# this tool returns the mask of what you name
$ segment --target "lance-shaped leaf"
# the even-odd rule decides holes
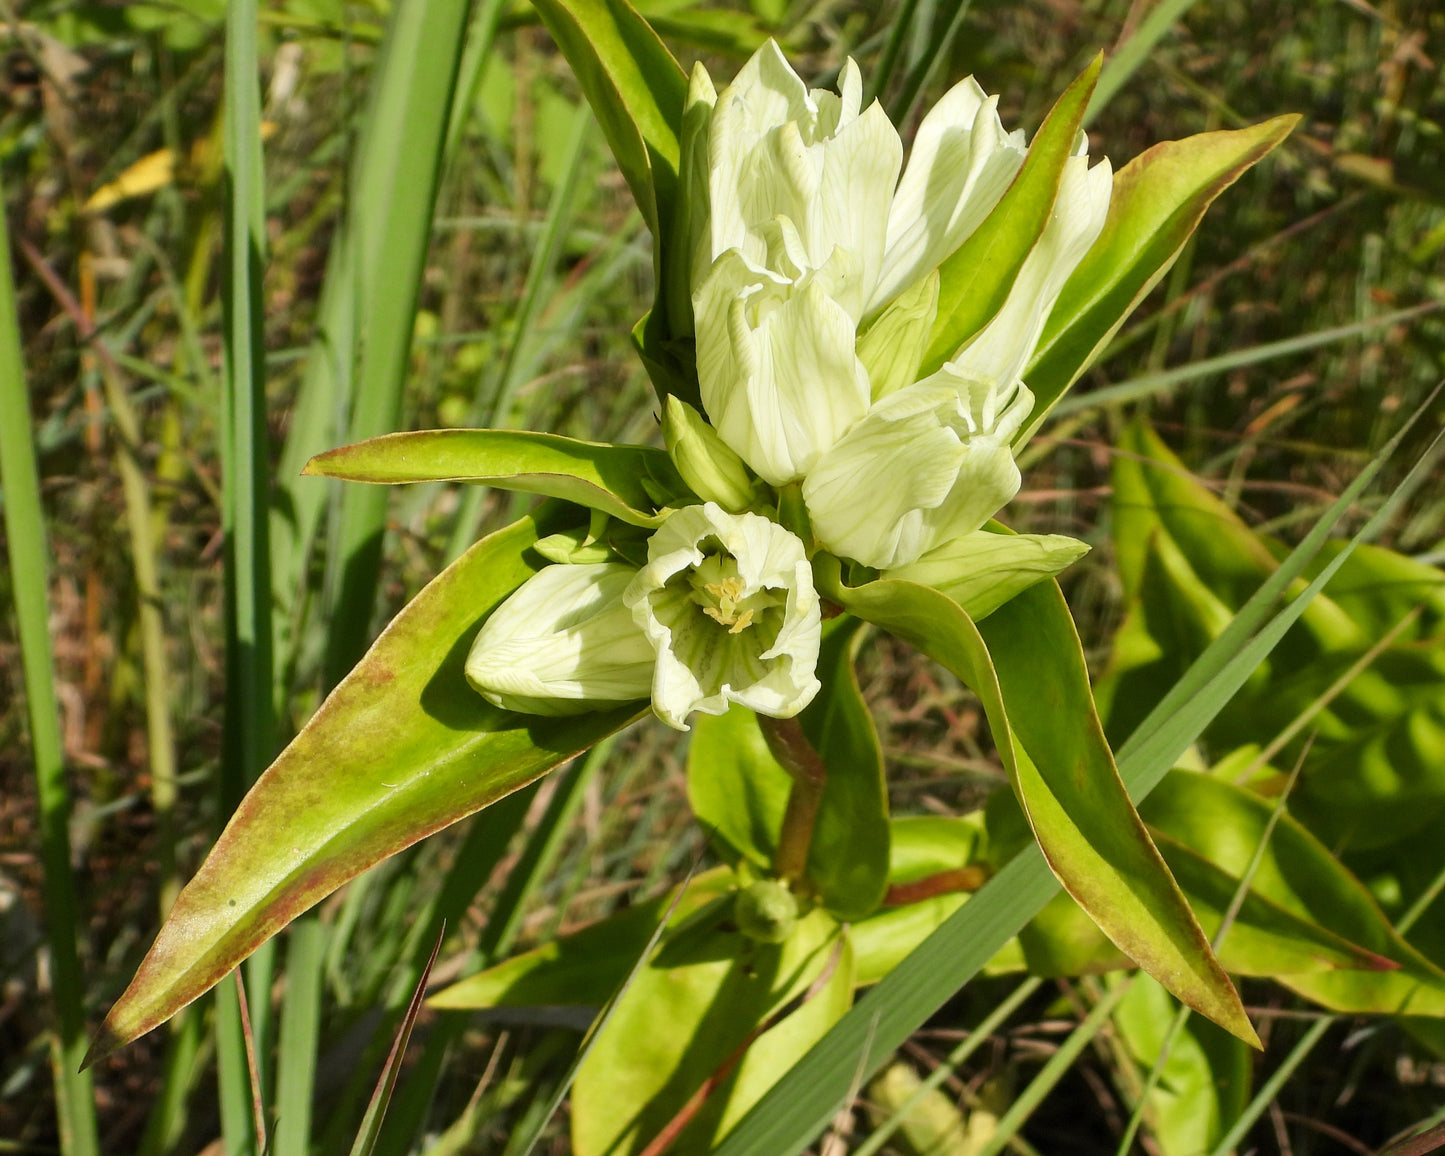
[[[855,919],[874,911],[883,895],[889,871],[889,827],[882,757],[876,731],[859,689],[853,667],[861,622],[840,617],[828,624],[817,667],[823,688],[799,717],[806,735],[823,760],[828,776],[813,831],[806,874],[820,901],[839,919]],[[688,758],[688,796],[698,819],[730,849],[765,870],[772,867],[791,785],[787,771],[772,757],[754,715],[735,707],[722,717],[699,716]]]
[[[1044,856],[1060,882],[1120,948],[1185,1002],[1251,1044],[1258,1042],[1238,997],[1127,795],[1095,713],[1081,649],[1069,612],[1055,582],[1039,583],[996,611],[987,621],[989,643],[958,605],[932,588],[895,580],[881,580],[850,589],[841,583],[836,563],[824,558],[815,563],[823,593],[860,617],[884,627],[945,666],[971,687],[983,703],[996,743]]]
[[[732,899],[723,897],[668,937],[622,996],[579,1069],[573,1093],[572,1138],[576,1156],[629,1156],[642,1151],[710,1079],[717,1085],[668,1151],[680,1154],[706,1152],[722,1127],[734,1120],[846,1010],[851,994],[851,966],[838,924],[819,908],[800,921],[785,944],[769,945],[746,939],[732,921]],[[841,993],[827,980],[822,990],[769,1031],[754,1039],[755,1030],[806,992],[831,967],[842,983]],[[751,1041],[749,1056],[760,1050],[772,1077],[759,1086],[756,1075],[741,1086],[737,1052]],[[802,1033],[790,1021],[805,1016]],[[774,1033],[781,1033],[781,1048],[772,1047]],[[818,998],[826,1001],[809,1015],[809,1008]]]
[[[463,1010],[496,1007],[574,1005],[600,1007],[618,991],[661,921],[671,911],[668,927],[674,927],[724,893],[737,887],[737,876],[724,866],[691,878],[678,898],[673,891],[637,904],[453,984],[427,1000],[433,1008]]]
[[[1437,968],[1396,933],[1366,887],[1300,824],[1287,814],[1280,817],[1251,882],[1254,891],[1293,914],[1316,923],[1379,959],[1375,970],[1322,970],[1278,976],[1279,981],[1328,1008],[1349,1013],[1391,1013],[1426,1016],[1445,1016],[1445,971]],[[1275,803],[1212,776],[1174,771],[1151,793],[1143,808],[1148,821],[1235,877],[1242,875],[1264,833]]]
[[[648,485],[664,496],[685,496],[687,489],[664,451],[647,447],[588,442],[556,435],[527,431],[468,429],[449,429],[388,434],[315,456],[302,473],[376,484],[393,484],[424,481],[464,481],[558,498],[609,514],[634,526],[655,527],[661,523]]]
[[[482,539],[429,584],[387,627],[366,655],[248,793],[197,874],[182,893],[132,982],[109,1014],[90,1051],[92,1061],[157,1026],[204,992],[290,920],[378,861],[534,780],[639,715],[641,705],[558,720],[512,714],[491,706],[466,684],[462,666],[473,637],[486,614],[544,563],[529,547],[543,534],[561,528],[572,514],[554,507]]]
[[[938,309],[930,341],[918,375],[921,379],[934,372],[1001,310],[1022,266],[1042,234],[1058,194],[1066,162],[1073,153],[1083,117],[1103,62],[1098,56],[1057,100],[1031,145],[1023,165],[999,203],[961,246],[940,267]]]
[[[1115,173],[1108,215],[1103,232],[1070,277],[1045,326],[1043,337],[1025,377],[1037,400],[1033,419],[1019,440],[1027,440],[1064,393],[1109,342],[1120,325],[1172,265],[1214,198],[1280,144],[1300,118],[1296,115],[1280,116],[1247,129],[1199,134],[1180,141],[1161,142]]]
[[[660,241],[666,239],[673,208],[679,165],[679,135],[688,82],[680,66],[645,19],[625,0],[536,0],[535,8],[573,70],[649,228]]]
[[[1206,1021],[1191,1016],[1177,1035],[1169,1036],[1177,1006],[1161,987],[1146,977],[1138,977],[1113,1012],[1113,1021],[1125,1050],[1138,1065],[1140,1080],[1126,1083],[1128,1098],[1137,1104],[1138,1088],[1144,1074],[1160,1062],[1163,1069],[1148,1093],[1146,1103],[1148,1129],[1163,1156],[1192,1156],[1211,1151],[1246,1108],[1251,1092],[1252,1059],[1247,1048]],[[1124,977],[1114,977],[1113,982],[1124,982]]]
[[[1228,858],[1223,865],[1194,850],[1191,832],[1156,823],[1147,800],[1141,808],[1148,830],[1212,942],[1216,942],[1219,961],[1230,974],[1276,977],[1340,970],[1388,971],[1398,966],[1390,959],[1339,934],[1337,921],[1322,925],[1311,911],[1303,911],[1288,889],[1281,891],[1273,878],[1248,890],[1235,910],[1241,868]],[[1059,894],[1019,936],[1022,960],[1035,975],[1068,976],[1127,967],[1127,960],[1068,895]],[[1002,790],[990,797],[986,811],[991,852],[1001,864],[1023,847],[1031,836],[1016,801]],[[1288,858],[1292,871],[1307,872],[1320,866],[1293,854]],[[1221,944],[1216,941],[1225,911],[1234,909],[1233,923]],[[1222,847],[1239,847],[1232,827]],[[1228,823],[1217,807],[1205,808],[1219,822]]]

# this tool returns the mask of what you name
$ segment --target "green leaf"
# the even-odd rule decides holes
[[[1060,889],[1036,844],[1031,844],[987,883],[868,994],[766,1094],[722,1144],[716,1156],[796,1156],[854,1095],[858,1080],[878,1070],[911,1033],[982,969]],[[1228,630],[1215,641],[1120,750],[1119,771],[1135,797],[1146,796],[1188,748],[1329,579],[1323,572],[1300,596],[1275,612],[1279,596],[1371,483],[1402,440],[1401,432],[1352,480],[1280,568],[1243,607]],[[1350,546],[1379,534],[1399,508],[1398,497],[1427,475],[1422,461],[1354,538]]]
[[[1317,735],[1306,751],[1301,737],[1283,749],[1282,762],[1303,756],[1302,775],[1291,802],[1294,813],[1332,846],[1364,849],[1388,846],[1435,822],[1445,809],[1445,646],[1438,641],[1445,618],[1445,580],[1437,569],[1379,548],[1362,548],[1349,556],[1323,596],[1315,599],[1269,661],[1262,664],[1209,730],[1217,750],[1267,743],[1307,711]],[[1256,535],[1143,425],[1127,430],[1114,470],[1117,555],[1129,603],[1108,670],[1096,692],[1113,737],[1127,734],[1181,670],[1224,630],[1249,591],[1274,572],[1284,547]],[[1326,544],[1304,575],[1312,578],[1339,556],[1344,544]],[[1422,614],[1377,654],[1378,642],[1418,606]]]
[[[937,591],[911,583],[883,580],[848,589],[824,568],[820,589],[852,612],[889,630],[947,667],[980,696],[1000,751],[1043,853],[1060,882],[1119,947],[1187,1003],[1247,1041],[1258,1043],[1236,994],[1128,798],[1097,720],[1081,650],[1069,613],[1055,582],[1039,583],[993,613],[986,626],[991,645],[957,605]]]
[[[771,755],[754,713],[736,705],[720,716],[699,715],[695,720],[687,760],[687,791],[695,818],[712,833],[718,852],[732,864],[743,857],[763,872],[770,872],[792,782],[787,772]]]
[[[1198,1017],[1190,1017],[1181,1033],[1173,1038],[1159,1077],[1147,1096],[1146,1116],[1150,1134],[1163,1156],[1195,1156],[1210,1151],[1242,1113],[1250,1096],[1252,1060],[1248,1049],[1239,1041]],[[1178,1007],[1165,990],[1148,977],[1137,977],[1114,1011],[1113,1019],[1125,1049],[1140,1067],[1139,1080],[1155,1065]],[[1137,1094],[1131,1090],[1128,1098],[1137,1103]]]
[[[1367,889],[1302,826],[1285,813],[1277,823],[1251,884],[1252,890],[1291,914],[1324,928],[1378,958],[1374,970],[1326,970],[1278,974],[1279,981],[1332,1010],[1353,1013],[1397,1013],[1427,1016],[1445,1016],[1445,975],[1395,932]],[[1150,795],[1141,809],[1151,824],[1238,880],[1246,869],[1274,808],[1273,802],[1211,776],[1174,771]]]
[[[618,990],[673,901],[674,891],[618,912],[569,935],[548,942],[450,986],[429,998],[429,1007],[458,1010],[519,1006],[577,1005],[601,1007]],[[736,885],[736,875],[723,866],[697,876],[688,883],[667,926],[674,927]]]
[[[1222,965],[1232,974],[1278,977],[1340,969],[1388,970],[1396,966],[1391,960],[1337,932],[1338,923],[1316,921],[1315,913],[1294,900],[1289,886],[1281,889],[1271,876],[1245,893],[1229,932],[1217,950]],[[1061,894],[1019,935],[1023,956],[1031,973],[1051,978],[1126,967],[1128,963],[1071,899]],[[1231,861],[1198,852],[1192,829],[1156,821],[1151,796],[1140,808],[1152,836],[1208,935],[1217,936],[1224,912],[1231,908],[1243,868]],[[1015,801],[1002,791],[991,796],[987,808],[989,843],[1002,863],[1028,843],[1029,831]],[[1238,849],[1239,832],[1251,824],[1235,824],[1226,804],[1209,806],[1207,800],[1199,804],[1207,822],[1218,824],[1227,845]],[[1320,864],[1298,853],[1290,855],[1291,876],[1340,870],[1332,860]],[[1155,793],[1186,772],[1174,771]],[[1247,861],[1252,849],[1245,845],[1241,853]]]
[[[1181,141],[1165,141],[1144,152],[1115,174],[1108,214],[1102,233],[1069,278],[1048,319],[1038,349],[1024,376],[1037,399],[1033,417],[1019,441],[1027,440],[1064,393],[1102,351],[1122,323],[1172,265],[1214,198],[1282,142],[1300,118],[1296,115],[1277,117],[1247,129],[1198,134]]]
[[[809,851],[807,877],[828,910],[843,920],[858,918],[876,909],[886,888],[889,868],[888,802],[882,753],[874,723],[859,688],[853,661],[862,637],[859,620],[840,617],[828,625],[817,662],[823,689],[799,717],[805,733],[822,758],[828,773]]]
[[[1023,263],[1043,232],[1056,198],[1065,164],[1072,154],[1086,108],[1103,62],[1100,54],[1061,95],[1031,143],[1024,164],[994,210],[940,267],[938,311],[930,341],[918,377],[933,373],[986,325],[1004,304]]]
[[[856,919],[875,910],[887,885],[889,841],[886,786],[876,729],[859,690],[853,667],[861,622],[840,617],[827,625],[817,668],[823,689],[799,717],[805,733],[821,757],[828,774],[809,849],[807,877],[821,902],[839,919]],[[772,757],[753,713],[734,706],[724,716],[699,718],[688,758],[688,794],[696,817],[733,851],[766,871],[772,868],[792,781],[786,770]]]
[[[819,908],[800,921],[785,944],[767,945],[747,940],[731,921],[732,898],[717,899],[666,940],[624,994],[578,1072],[572,1097],[572,1147],[579,1156],[626,1156],[640,1151],[669,1123],[694,1093],[746,1044],[755,1028],[804,992],[821,975],[841,945],[839,925]],[[724,1077],[670,1151],[678,1155],[708,1151],[725,1110],[736,1116],[751,1105],[736,1094],[737,1068]],[[777,1070],[784,1070],[828,1025],[793,1039]]]
[[[857,986],[875,983],[889,972],[969,898],[969,891],[960,889],[966,882],[973,891],[985,875],[975,859],[983,834],[978,815],[955,818],[936,816],[908,816],[890,820],[889,905],[851,925]],[[1018,970],[1022,965],[1009,966],[1016,951],[1007,948],[999,962],[1002,970]],[[907,895],[910,884],[929,894],[917,900],[900,900],[899,895]],[[949,890],[932,893],[940,884]]]
[[[555,435],[528,431],[453,429],[389,434],[320,454],[309,462],[302,473],[377,484],[391,484],[422,481],[463,481],[555,497],[606,513],[632,525],[654,528],[660,521],[643,479],[655,479],[674,494],[687,492],[664,450],[587,442]]]
[[[624,0],[533,0],[539,15],[568,61],[605,134],[615,158],[652,233],[664,245],[668,239],[678,174],[680,128],[687,87],[685,74],[650,25]]]
[[[112,1009],[91,1048],[96,1059],[158,1025],[205,991],[281,927],[355,875],[406,846],[518,789],[639,715],[634,706],[561,720],[517,715],[494,708],[468,687],[462,671],[466,653],[482,619],[543,563],[529,548],[541,535],[565,524],[566,510],[550,509],[488,536],[430,583],[392,622],[358,665],[254,786],[174,908],[126,992]]]

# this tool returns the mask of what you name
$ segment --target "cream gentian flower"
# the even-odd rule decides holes
[[[1082,151],[1086,143],[1081,136],[1077,153],[1066,162],[1058,193],[1043,232],[1019,272],[1004,305],[987,325],[950,362],[958,373],[1007,385],[1019,380],[1035,350],[1048,317],[1067,280],[1097,238],[1105,223],[1112,189],[1112,169],[1106,158],[1091,167]]]
[[[469,653],[464,670],[470,684],[495,705],[517,712],[552,716],[582,713],[649,696],[656,656],[646,634],[639,629],[621,596],[637,572],[635,567],[619,563],[549,565],[531,577],[486,619]]]
[[[711,502],[674,511],[649,541],[647,562],[621,596],[657,654],[652,687],[653,708],[661,719],[679,729],[687,729],[686,718],[694,711],[722,715],[732,701],[771,717],[793,717],[809,703],[821,686],[815,675],[821,628],[820,606],[802,541],[778,524],[753,513],[730,514]]]
[[[728,251],[717,263],[695,298],[697,365],[703,405],[722,439],[764,480],[777,487],[800,478],[827,449],[868,410],[870,389],[867,374],[856,354],[854,320],[825,290],[818,277],[806,274],[795,282],[775,273],[754,271],[736,251]]]
[[[839,283],[837,298],[856,322],[881,271],[885,239],[884,228],[902,161],[902,143],[878,101],[860,114],[862,83],[857,66],[849,59],[840,75],[840,93],[807,89],[771,39],[754,54],[716,101],[710,121],[708,145],[711,258],[736,249],[752,267],[778,270],[779,248],[787,248],[799,272],[823,269],[840,249],[856,267],[856,275]],[[786,247],[769,235],[781,218],[790,231]],[[694,287],[699,287],[706,269],[695,270]]]
[[[1021,481],[1010,443],[1033,406],[1033,396],[1020,382],[1002,389],[993,382],[967,378],[948,365],[935,374],[885,397],[836,445],[823,455],[803,483],[802,494],[817,538],[832,552],[883,570],[906,565],[937,546],[979,528],[1017,493]]]

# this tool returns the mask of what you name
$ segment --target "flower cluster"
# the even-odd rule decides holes
[[[1081,146],[1066,164],[1050,218],[998,313],[932,374],[915,381],[934,328],[939,282],[936,270],[995,208],[1027,155],[1021,132],[1005,133],[992,99],[970,78],[957,85],[926,115],[904,168],[900,138],[877,102],[860,112],[861,79],[851,60],[840,75],[840,93],[807,89],[771,42],[758,51],[724,92],[713,99],[705,71],[695,69],[689,99],[711,115],[691,117],[695,135],[684,150],[706,153],[706,222],[696,226],[693,292],[698,375],[704,409],[723,440],[760,478],[776,487],[799,481],[814,532],[827,550],[883,570],[908,565],[932,549],[979,528],[1017,492],[1020,480],[1010,446],[1033,405],[1021,377],[1064,282],[1102,230],[1113,176],[1106,160],[1090,168]],[[703,167],[684,161],[685,176]]]
[[[850,59],[834,92],[808,89],[769,41],[719,95],[700,65],[691,77],[682,144],[681,243],[689,258],[690,320],[703,415],[669,396],[663,418],[667,447],[679,472],[703,503],[673,509],[647,543],[645,565],[619,560],[545,567],[485,622],[466,665],[471,684],[498,706],[540,714],[570,713],[650,697],[657,715],[680,729],[691,712],[722,713],[732,701],[777,718],[797,714],[813,697],[821,615],[808,558],[812,549],[938,586],[987,609],[1083,552],[1072,540],[1004,537],[979,531],[1020,487],[1012,447],[1034,403],[1022,376],[1064,282],[1103,228],[1111,186],[1109,163],[1089,164],[1081,141],[1064,168],[1053,210],[1000,309],[929,373],[919,372],[937,334],[939,270],[996,207],[1028,156],[1022,132],[1004,132],[995,104],[971,78],[955,86],[922,120],[905,167],[901,138],[877,102],[863,110],[859,71]],[[784,487],[799,495],[814,542],[806,543],[775,520]]]

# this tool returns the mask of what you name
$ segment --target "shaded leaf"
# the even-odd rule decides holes
[[[1212,1151],[1248,1105],[1251,1090],[1252,1060],[1248,1049],[1238,1040],[1198,1017],[1190,1017],[1172,1043],[1158,1080],[1148,1094],[1145,1120],[1162,1156],[1198,1156]],[[1165,990],[1148,977],[1137,977],[1114,1011],[1113,1020],[1125,1048],[1139,1066],[1137,1077],[1140,1083],[1155,1065],[1178,1006]],[[1137,1095],[1131,1092],[1129,1098],[1137,1104]]]
[[[467,978],[430,997],[429,1006],[442,1009],[476,1009],[494,1007],[579,1005],[600,1007],[618,990],[671,904],[675,891],[629,907],[571,934],[547,942],[534,949]],[[736,876],[722,866],[693,878],[687,885],[668,924],[674,927],[736,885]]]
[[[838,925],[819,908],[798,923],[791,937],[782,945],[763,945],[745,938],[731,921],[732,898],[717,899],[665,941],[621,998],[577,1075],[573,1093],[572,1122],[573,1149],[580,1156],[624,1156],[641,1151],[676,1115],[699,1088],[747,1042],[755,1027],[806,991],[829,964],[841,934]],[[706,1151],[733,1092],[738,1070],[733,1068],[669,1151],[677,1154]]]
[[[852,665],[861,622],[840,617],[827,624],[818,662],[822,690],[799,717],[804,731],[829,772],[809,849],[807,878],[822,903],[840,919],[856,919],[876,909],[887,883],[889,844],[886,785],[877,733],[858,686]],[[730,849],[766,871],[771,871],[792,781],[786,770],[772,757],[753,713],[734,706],[723,716],[699,718],[688,757],[688,792],[696,817]]]

